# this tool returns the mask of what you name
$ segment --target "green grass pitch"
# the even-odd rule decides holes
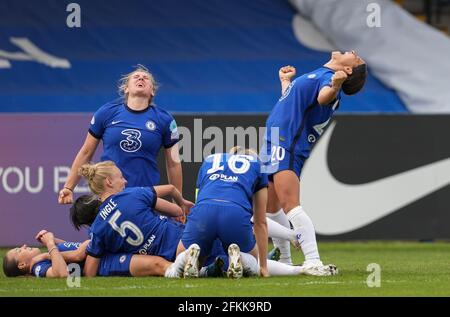
[[[251,278],[237,280],[219,279],[204,279],[176,280],[152,277],[144,278],[105,278],[81,279],[81,288],[68,288],[65,279],[7,278],[0,271],[0,296],[170,296],[209,296],[230,297],[243,296],[247,297],[306,296],[450,296],[450,243],[439,242],[429,243],[397,242],[321,242],[319,246],[323,262],[337,264],[340,271],[338,276],[324,277],[296,276],[287,277]],[[378,263],[381,268],[381,287],[368,287],[366,281],[370,273],[366,267],[371,263]],[[298,263],[303,260],[298,251],[293,250],[294,262]],[[4,257],[5,249],[0,249],[0,256]]]

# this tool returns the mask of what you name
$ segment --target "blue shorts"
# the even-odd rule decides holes
[[[286,149],[280,146],[276,146],[272,145],[270,141],[266,141],[261,149],[261,159],[263,163],[263,172],[268,174],[270,181],[273,181],[273,175],[280,171],[287,170],[292,170],[299,177],[304,164],[305,160],[298,156],[297,156]]]
[[[231,243],[235,243],[239,246],[242,252],[250,252],[254,247],[256,243],[253,233],[253,227],[250,220],[252,216],[251,212],[240,206],[233,203],[208,200],[207,202],[202,202],[196,205],[192,208],[187,220],[185,229],[181,240],[185,248],[188,248],[191,244],[196,243],[200,246],[201,250],[200,255],[202,257],[210,255],[216,239],[220,240],[225,251]]]
[[[102,276],[131,276],[130,271],[130,264],[133,254],[121,253],[117,254],[108,254],[102,257],[100,263],[97,275]]]
[[[164,226],[164,232],[161,237],[157,242],[155,241],[147,252],[150,255],[154,255],[162,257],[171,262],[174,262],[176,257],[176,251],[180,240],[184,230],[184,224],[168,219]]]

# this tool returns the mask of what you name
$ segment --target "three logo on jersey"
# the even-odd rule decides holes
[[[141,138],[142,135],[140,131],[136,129],[126,129],[121,132],[121,134],[126,136],[126,139],[120,142],[120,146],[122,150],[129,153],[138,151],[142,147],[142,143]],[[179,136],[176,121],[172,120],[169,127],[171,135],[171,140],[178,139]],[[145,127],[150,131],[156,131],[156,124],[153,120],[146,121]],[[114,125],[119,123],[123,121],[112,121],[111,124]],[[94,116],[90,124],[96,123],[95,122]]]
[[[141,136],[141,132],[139,130],[135,129],[126,129],[121,132],[121,134],[126,136],[126,139],[121,141],[119,145],[123,151],[130,153],[138,151],[142,146]],[[146,128],[150,131],[154,131],[156,128],[156,123],[150,120],[145,123]],[[123,121],[114,121],[110,123],[113,125],[119,123]]]

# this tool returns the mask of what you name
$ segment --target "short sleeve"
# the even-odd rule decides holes
[[[254,193],[255,193],[261,189],[267,187],[268,187],[268,174],[263,172],[261,168],[259,168],[258,174],[258,178],[256,182],[256,187],[255,185]]]
[[[94,137],[97,139],[101,139],[103,136],[105,129],[105,123],[107,119],[108,112],[106,107],[104,106],[103,106],[95,112],[91,120],[89,129],[89,133]]]
[[[327,72],[320,77],[319,82],[319,92],[323,87],[327,86],[331,87],[332,85],[332,78],[334,74],[335,73],[329,72]]]
[[[51,261],[47,260],[36,263],[32,268],[32,272],[35,277],[41,278],[46,277],[46,274],[48,270],[52,265]]]
[[[103,255],[105,250],[104,249],[104,245],[100,238],[94,233],[92,231],[90,234],[90,241],[86,249],[86,254],[96,258],[101,258]]]
[[[154,187],[141,187],[142,198],[147,206],[151,207],[153,210],[155,207],[157,199],[157,195],[155,190]]]
[[[164,126],[163,131],[163,145],[166,149],[171,147],[179,141],[179,134],[177,124],[175,119],[169,114],[167,114],[167,118],[165,118]]]

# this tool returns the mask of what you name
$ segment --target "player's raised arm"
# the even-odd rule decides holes
[[[348,77],[346,73],[343,71],[338,71],[333,75],[332,80],[332,86],[326,86],[321,89],[318,96],[317,100],[320,105],[325,105],[329,104],[334,100],[335,100],[343,84]]]
[[[46,246],[48,250],[48,252],[52,265],[46,272],[46,277],[57,277],[55,278],[63,277],[67,277],[68,275],[67,265],[58,249],[55,242],[53,233],[43,230],[36,236],[37,240]]]
[[[295,67],[291,66],[285,66],[279,69],[279,77],[281,84],[281,94],[283,95],[291,83],[292,79],[296,74],[296,70]]]

